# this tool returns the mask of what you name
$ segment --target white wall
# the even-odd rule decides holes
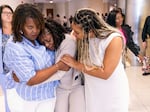
[[[103,2],[103,0],[73,0],[69,1],[67,3],[61,4],[58,3],[56,4],[57,8],[56,7],[57,13],[64,14],[66,14],[67,17],[71,16],[69,15],[74,15],[75,11],[81,8],[92,8],[100,13],[103,13],[108,12],[108,2],[106,3],[107,2]],[[64,8],[64,9],[61,8],[65,7]],[[61,10],[58,9],[60,8]]]
[[[33,0],[0,0],[0,5],[6,4],[11,6],[13,9],[14,11],[15,9],[19,4],[24,3],[33,3]],[[22,1],[23,1],[23,2],[22,3]]]
[[[91,8],[92,8],[100,13],[104,13],[108,12],[108,8],[109,10],[108,6],[108,2],[103,2],[103,0],[88,0],[88,7]]]

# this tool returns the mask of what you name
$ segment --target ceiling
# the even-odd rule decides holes
[[[53,3],[63,2],[70,1],[72,0],[34,0],[35,3],[50,3],[50,1],[53,1]]]

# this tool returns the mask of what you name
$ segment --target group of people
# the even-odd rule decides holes
[[[11,112],[99,112],[128,112],[129,94],[128,80],[125,72],[123,63],[122,62],[123,52],[127,43],[133,43],[127,38],[128,34],[124,34],[120,32],[121,27],[121,23],[117,23],[118,17],[122,13],[112,12],[115,20],[110,19],[113,23],[107,24],[93,9],[83,8],[77,10],[72,18],[72,29],[71,34],[67,32],[62,25],[54,20],[45,21],[42,14],[35,5],[24,3],[26,4],[21,4],[13,11],[10,6],[7,5],[1,6],[1,24],[1,37],[4,43],[2,56],[3,62],[2,68],[6,68],[2,74],[6,74],[7,78],[6,85],[8,106]],[[139,55],[138,51],[135,51],[135,56]],[[5,20],[10,20],[4,23],[2,23]],[[4,16],[8,16],[5,19]],[[4,38],[8,36],[8,39]],[[111,14],[107,17],[111,16]]]

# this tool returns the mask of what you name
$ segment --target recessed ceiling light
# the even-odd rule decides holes
[[[49,3],[53,3],[53,0],[50,0]]]

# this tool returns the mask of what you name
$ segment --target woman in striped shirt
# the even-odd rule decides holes
[[[31,4],[20,4],[16,9],[13,16],[13,34],[14,32],[13,40],[8,42],[6,45],[4,56],[4,62],[9,69],[11,71],[15,73],[19,80],[19,82],[15,82],[12,77],[12,73],[8,74],[7,89],[8,99],[8,104],[11,112],[52,112],[54,111],[55,99],[55,90],[57,86],[59,83],[57,80],[44,83],[41,83],[50,77],[60,69],[61,70],[66,70],[63,65],[65,65],[61,62],[56,63],[58,64],[54,64],[54,52],[49,50],[48,52],[45,47],[39,44],[36,40],[39,35],[44,31],[44,21],[43,16],[39,10],[38,11],[37,7]]]

